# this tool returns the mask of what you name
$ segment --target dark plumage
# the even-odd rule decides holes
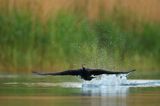
[[[60,76],[65,75],[80,76],[82,79],[87,80],[92,80],[92,79],[96,77],[93,77],[97,75],[108,74],[117,74],[115,75],[122,74],[130,74],[128,73],[132,72],[136,70],[133,70],[125,72],[119,72],[109,71],[101,69],[94,69],[86,68],[82,66],[82,68],[80,69],[71,70],[67,70],[60,72],[56,72],[46,73],[32,72],[39,75],[52,75],[53,76],[62,75]]]

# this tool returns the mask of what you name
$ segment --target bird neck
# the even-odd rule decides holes
[[[85,71],[85,67],[82,67],[82,70]]]
[[[85,71],[85,67],[83,63],[82,68],[82,70]]]

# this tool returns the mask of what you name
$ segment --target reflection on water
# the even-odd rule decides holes
[[[128,92],[129,87],[119,86],[103,86],[99,87],[93,87],[95,88],[91,87],[82,87],[82,94],[88,96],[125,96],[129,93]]]
[[[130,87],[116,86],[101,86],[99,87],[82,87],[82,93],[84,97],[84,95],[86,96],[97,97],[97,96],[100,98],[96,99],[90,99],[90,106],[126,106],[126,100],[129,88]]]

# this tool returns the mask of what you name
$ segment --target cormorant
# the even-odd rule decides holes
[[[82,64],[82,68],[78,69],[71,70],[67,70],[60,72],[56,72],[46,73],[32,72],[38,75],[50,75],[54,76],[61,75],[65,75],[80,76],[82,79],[90,81],[91,80],[96,77],[93,76],[95,76],[105,74],[116,74],[114,75],[123,74],[129,74],[131,72],[135,71],[135,69],[129,71],[123,72],[119,72],[109,71],[102,69],[95,69],[85,68]]]

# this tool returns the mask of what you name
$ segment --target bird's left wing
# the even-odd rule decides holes
[[[78,70],[68,70],[60,72],[55,72],[45,73],[35,72],[35,71],[31,73],[33,73],[39,75],[50,75],[54,76],[61,75],[71,75],[75,76],[73,75],[77,76],[80,75],[80,69],[76,69]]]

